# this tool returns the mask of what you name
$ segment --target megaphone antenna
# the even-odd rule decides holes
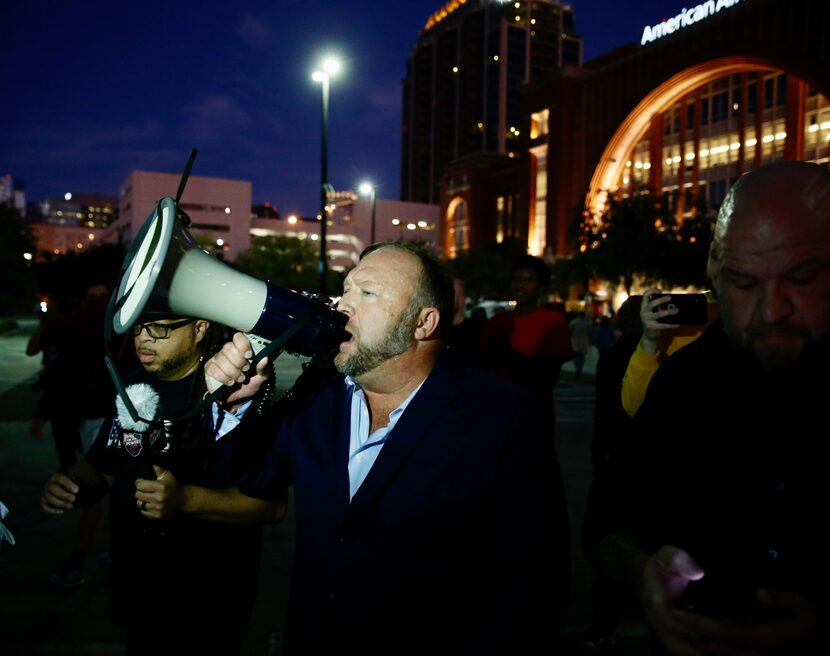
[[[182,175],[181,179],[175,199],[176,204],[177,206],[186,186],[196,156],[199,151],[194,147],[191,152]]]

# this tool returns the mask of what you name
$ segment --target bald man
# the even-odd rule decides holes
[[[830,571],[826,566],[830,546],[824,520],[830,497],[825,481],[830,453],[827,418],[830,335],[830,173],[825,166],[793,161],[775,163],[743,175],[729,193],[719,213],[707,269],[720,304],[721,317],[694,342],[676,353],[655,373],[636,421],[632,447],[615,460],[615,523],[598,542],[601,565],[639,598],[651,628],[668,653],[684,654],[828,653],[828,590]]]

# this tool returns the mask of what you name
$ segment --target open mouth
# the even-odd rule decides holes
[[[355,341],[354,335],[348,330],[344,328],[342,335],[343,339],[340,345],[341,348]]]

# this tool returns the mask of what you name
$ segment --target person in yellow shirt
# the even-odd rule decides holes
[[[648,288],[643,295],[640,310],[643,332],[641,338],[629,361],[628,367],[624,376],[621,390],[622,404],[627,414],[633,417],[644,400],[651,378],[660,366],[675,352],[697,339],[711,323],[719,317],[718,305],[711,293],[705,292],[707,299],[707,321],[705,325],[684,325],[658,322],[659,319],[676,314],[678,310],[674,308],[659,310],[658,307],[668,302],[671,296],[656,288]]]

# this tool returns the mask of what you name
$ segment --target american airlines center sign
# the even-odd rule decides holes
[[[665,36],[669,35],[683,28],[690,26],[715,14],[724,9],[728,9],[740,3],[743,0],[708,0],[689,9],[683,8],[680,13],[673,17],[665,19],[661,22],[653,26],[645,26],[641,40],[641,45],[645,45]]]

